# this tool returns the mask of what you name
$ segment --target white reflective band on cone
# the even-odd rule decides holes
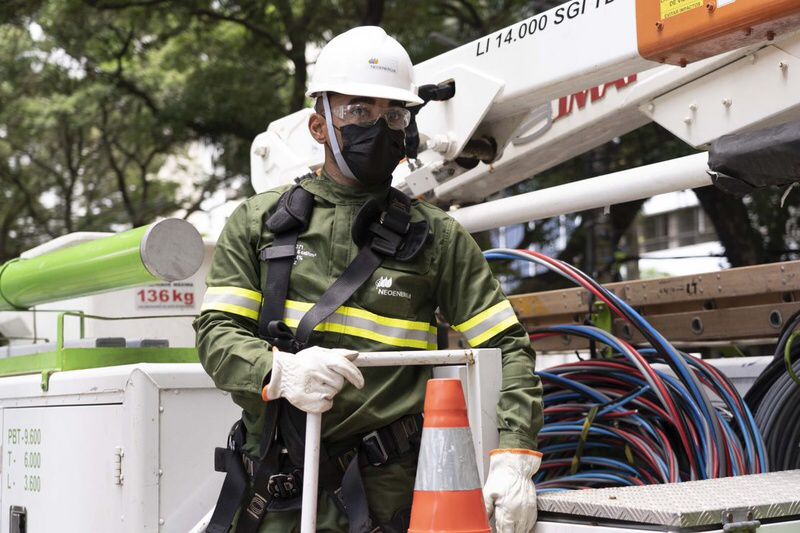
[[[415,483],[415,491],[463,491],[480,489],[481,487],[470,429],[466,428],[424,428],[421,441],[420,452]]]

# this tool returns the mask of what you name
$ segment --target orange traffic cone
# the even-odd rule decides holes
[[[410,521],[409,533],[491,533],[484,506],[472,438],[468,422],[465,402],[460,379],[430,379],[427,384],[424,408],[424,423]]]

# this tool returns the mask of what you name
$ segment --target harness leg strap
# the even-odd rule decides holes
[[[372,531],[372,522],[370,516],[367,498],[360,470],[361,454],[356,453],[345,470],[342,480],[340,492],[340,498],[344,506],[344,510],[348,520],[349,526],[348,533],[363,533]]]
[[[229,533],[233,519],[242,502],[243,497],[249,486],[249,477],[244,468],[240,447],[244,440],[244,433],[240,422],[233,428],[229,437],[229,446],[225,448],[217,448],[215,455],[215,470],[227,472],[213,513],[206,531],[208,533]]]

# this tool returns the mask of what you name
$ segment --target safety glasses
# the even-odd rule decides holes
[[[390,129],[397,130],[403,130],[409,125],[411,118],[411,114],[409,110],[405,108],[396,106],[390,107],[380,107],[370,103],[352,103],[354,104],[339,105],[331,109],[332,114],[339,119],[346,125],[357,125],[363,127],[369,127],[375,124],[379,119],[383,118]]]

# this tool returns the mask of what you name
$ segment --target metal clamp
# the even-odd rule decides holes
[[[755,533],[762,523],[758,520],[754,519],[754,514],[752,510],[737,509],[739,510],[730,510],[722,512],[723,533]]]
[[[365,452],[368,462],[373,466],[380,466],[384,464],[388,461],[389,457],[388,453],[380,436],[377,431],[373,431],[362,437],[362,446]]]
[[[296,497],[300,495],[300,484],[299,473],[297,472],[287,474],[283,473],[275,474],[270,477],[267,484],[267,490],[271,497],[277,499],[288,499]]]

